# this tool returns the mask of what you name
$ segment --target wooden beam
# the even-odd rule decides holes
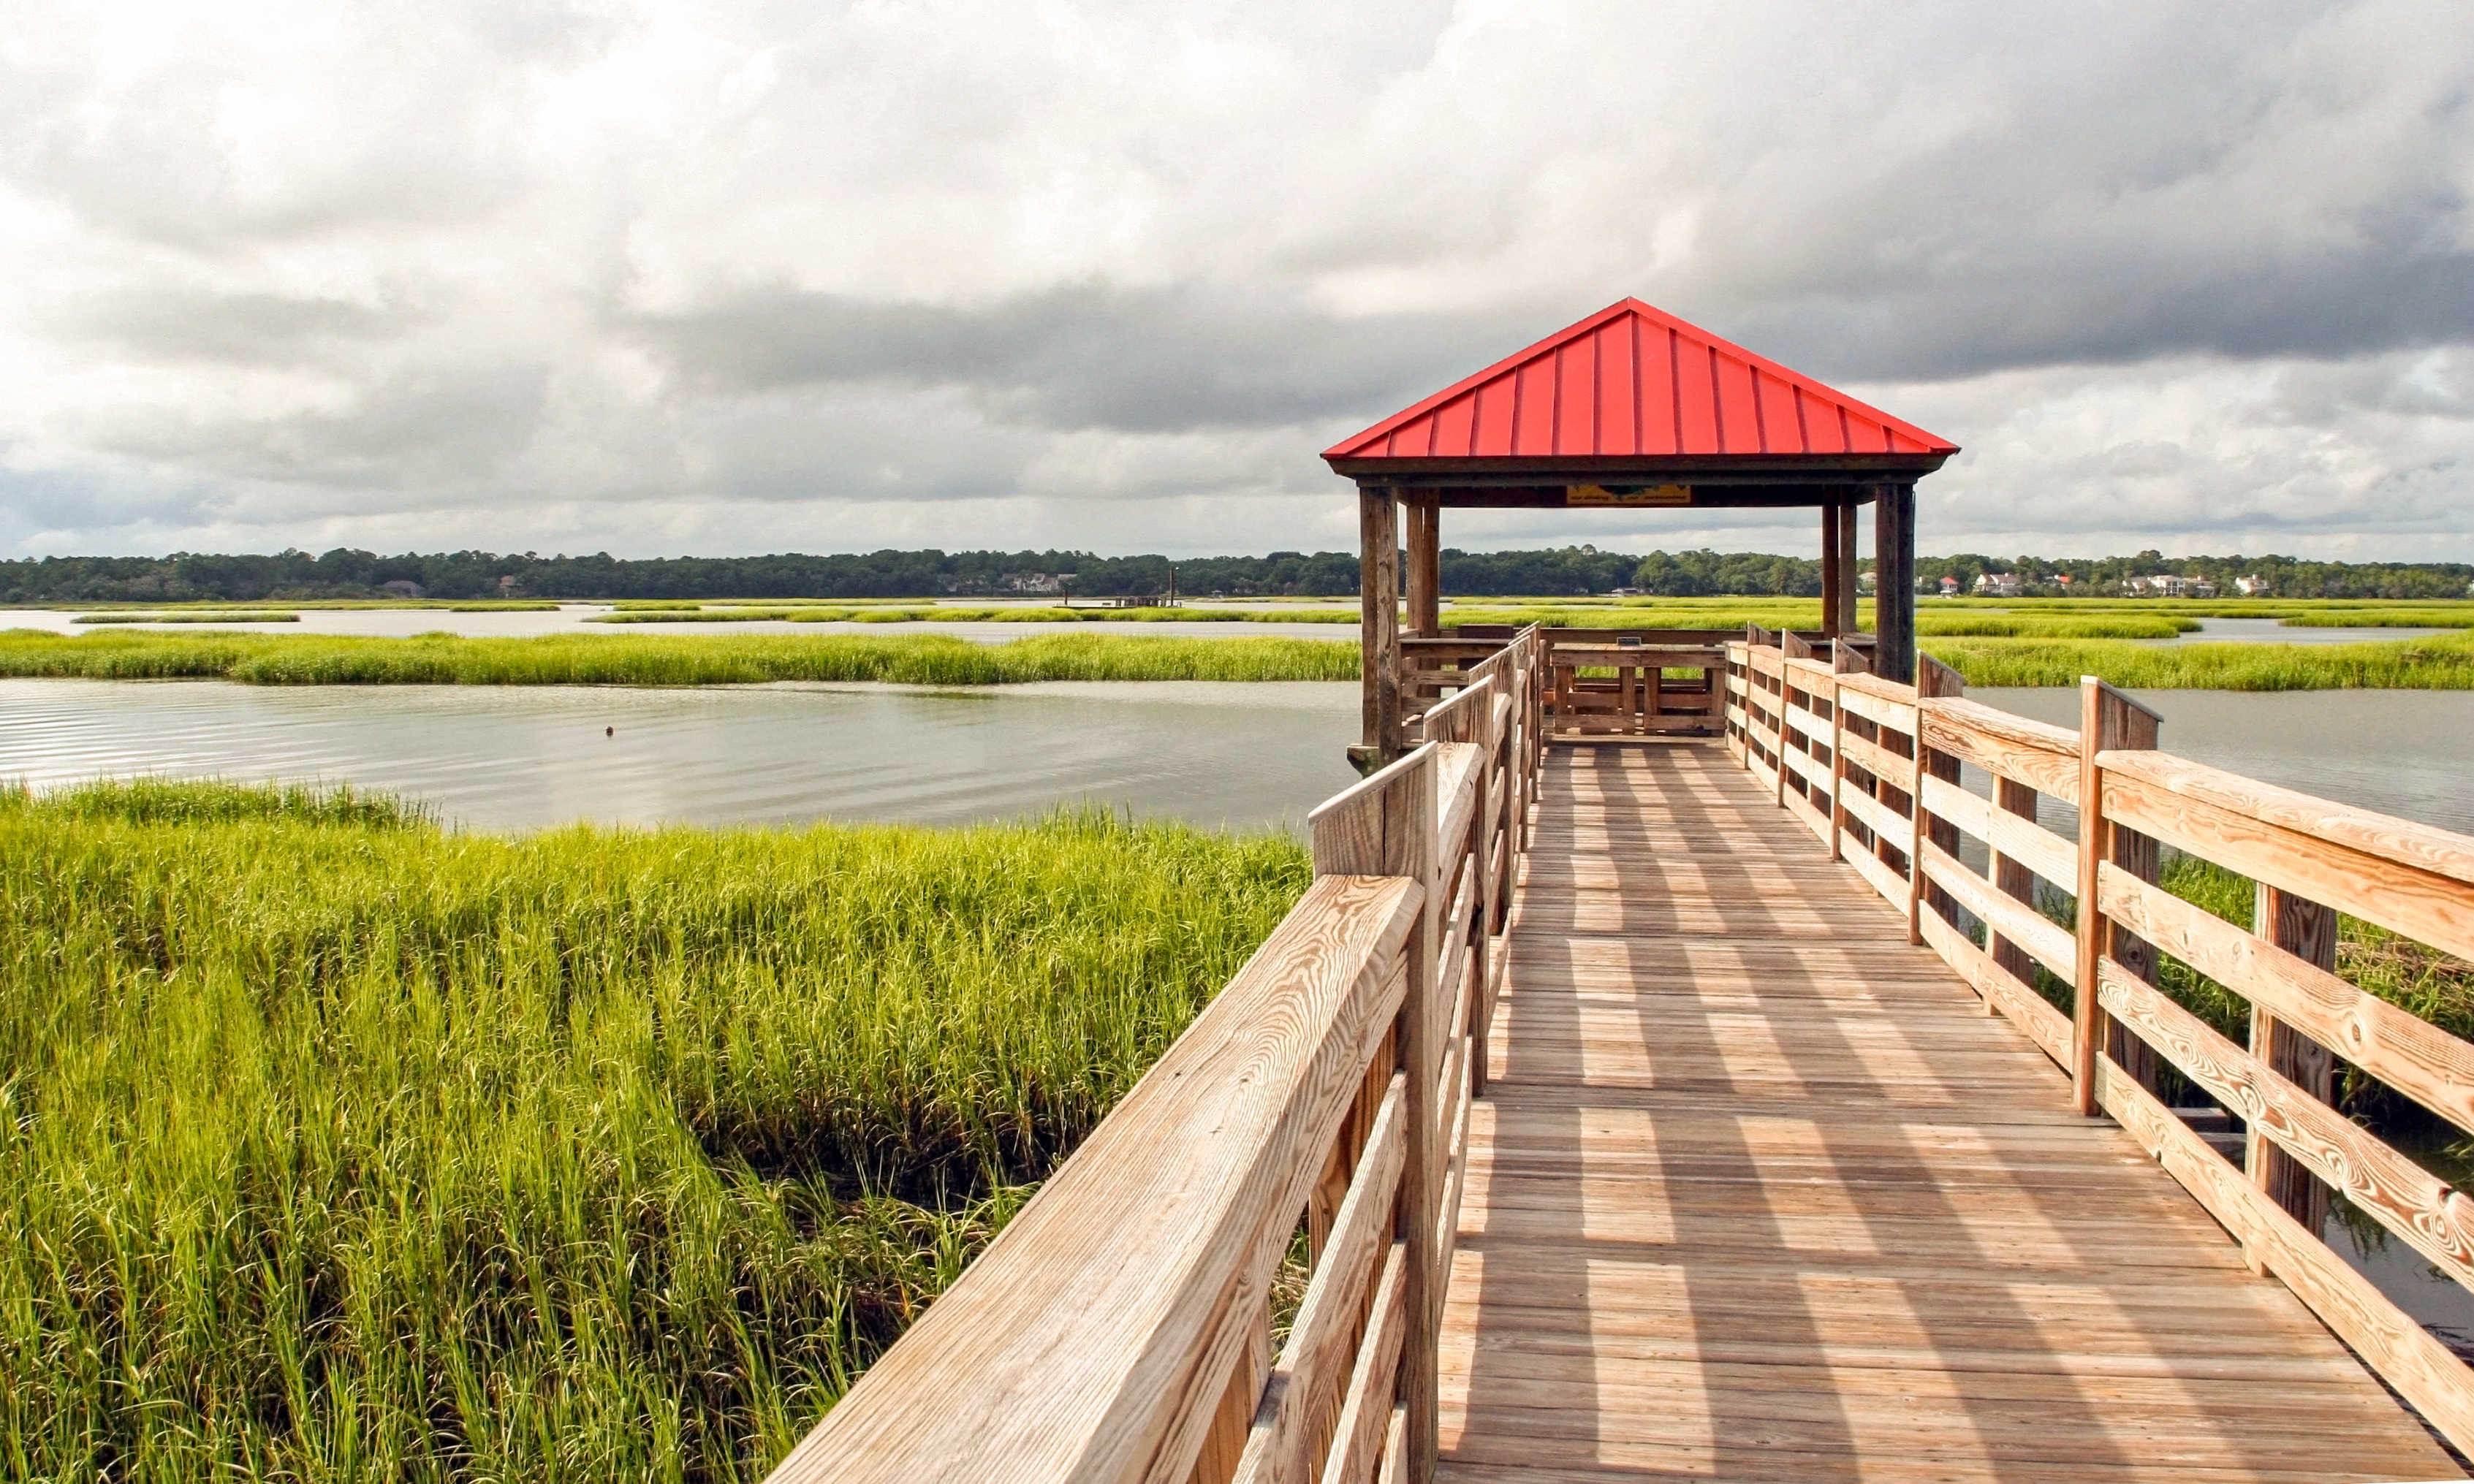
[[[1824,506],[1821,510],[1822,545],[1820,562],[1822,584],[1822,632],[1833,639],[1842,632],[1839,621],[1842,574],[1842,530],[1837,507]]]
[[[1360,487],[1361,564],[1362,745],[1355,756],[1361,767],[1383,765],[1401,754],[1403,742],[1397,667],[1397,508],[1395,491],[1386,486]]]
[[[2322,970],[2335,971],[2339,916],[2336,910],[2261,882],[2255,886],[2254,931],[2262,938]],[[2323,1104],[2335,1102],[2335,1059],[2329,1049],[2254,1004],[2250,1029],[2250,1050],[2262,1063]],[[2252,1125],[2246,1136],[2245,1167],[2265,1193],[2309,1231],[2319,1232],[2328,1210],[2329,1187]]]
[[[1912,484],[1876,486],[1875,524],[1877,674],[1892,677],[1907,676],[1914,671],[1914,491]]]
[[[1406,518],[1408,631],[1421,637],[1441,637],[1439,611],[1440,586],[1439,508],[1433,495],[1410,495],[1405,498]]]
[[[1841,568],[1836,586],[1835,625],[1839,633],[1853,634],[1859,631],[1857,616],[1858,574],[1858,542],[1857,505],[1844,502],[1831,510],[1837,520],[1837,547]],[[1877,671],[1893,679],[1904,679],[1905,671]]]
[[[2154,750],[2158,736],[2159,716],[2120,691],[2090,675],[2082,678],[2078,806],[2080,811],[2073,1069],[2076,1111],[2091,1117],[2098,1112],[2098,1057],[2099,1046],[2111,1050],[2117,1063],[2151,1091],[2155,1084],[2154,1053],[2140,1038],[2110,1027],[2099,1000],[2098,965],[2107,955],[2148,983],[2156,980],[2156,956],[2152,947],[2124,929],[2112,927],[2098,907],[2098,868],[2105,860],[2144,881],[2157,879],[2158,854],[2156,840],[2111,824],[2105,817],[2099,753],[2118,750]]]

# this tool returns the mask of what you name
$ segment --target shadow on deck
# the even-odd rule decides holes
[[[1717,746],[1553,751],[1515,901],[1508,978],[1490,1044],[1491,1087],[1471,1115],[1468,1180],[1441,1343],[1444,1478],[2402,1480],[2462,1476],[2448,1455],[2282,1284],[2253,1275],[2224,1231],[2119,1127],[2072,1113],[2069,1081],[2010,1021],[1987,1017],[1971,991]]]

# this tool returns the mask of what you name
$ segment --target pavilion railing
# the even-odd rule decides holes
[[[1794,636],[1754,633],[1729,646],[1726,745],[1757,779],[1910,924],[1909,930],[2067,1070],[2078,1111],[2113,1115],[2241,1242],[2254,1269],[2275,1275],[2391,1387],[2462,1449],[2474,1450],[2474,1371],[2340,1257],[2323,1238],[2331,1191],[2448,1276],[2474,1288],[2474,1203],[2334,1107],[2341,1062],[2464,1132],[2474,1132],[2474,1045],[2337,975],[2340,913],[2427,965],[2474,960],[2474,839],[2314,798],[2157,751],[2158,718],[2114,688],[2086,680],[2077,731],[2027,721],[1967,700],[1955,675],[1926,658],[1913,686],[1864,674],[1851,645],[1826,657]],[[2158,885],[2165,849],[2218,865],[2256,884],[2251,922],[2227,922]],[[2163,992],[2169,963],[2249,1002],[2248,1045],[2236,1043]],[[2219,1151],[2158,1093],[2165,1066],[2244,1126],[2240,1161]],[[2076,812],[2067,830],[2039,818],[2046,797]],[[1985,795],[1961,787],[1963,766],[1987,777]]]
[[[1452,1262],[1471,1101],[1484,1087],[1484,1041],[1503,975],[1502,932],[1540,757],[1539,644],[1534,629],[1501,644],[1425,722],[1426,742],[1312,813],[1315,882],[1249,963],[974,1262],[777,1468],[775,1480],[1265,1481],[1430,1480],[1436,1462],[1439,1327]],[[1275,1280],[1302,1255],[1304,1294],[1292,1314],[1275,1312]]]
[[[1717,735],[1722,730],[1727,645],[1738,631],[1624,628],[1539,628],[1543,738],[1659,735]],[[1445,694],[1465,684],[1516,632],[1508,626],[1468,626],[1441,636],[1405,636],[1399,639],[1398,691],[1414,730],[1418,712],[1434,707]]]

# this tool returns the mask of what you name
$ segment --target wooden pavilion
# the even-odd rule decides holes
[[[1914,484],[1958,450],[1954,444],[1640,301],[1627,298],[1330,447],[1322,457],[1360,489],[1365,710],[1361,764],[1381,762],[1404,751],[1409,707],[1438,689],[1405,660],[1398,602],[1404,506],[1409,640],[1440,642],[1440,515],[1443,509],[1819,507],[1821,514],[1825,617],[1816,637],[1856,648],[1856,509],[1875,506],[1876,625],[1864,669],[1903,681],[1914,673]],[[1659,730],[1658,671],[1650,669],[1644,723],[1626,671],[1624,713],[1644,730]]]

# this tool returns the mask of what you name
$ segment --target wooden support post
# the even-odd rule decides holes
[[[1423,637],[1440,637],[1440,591],[1439,506],[1433,494],[1407,496],[1403,501],[1406,516],[1408,632]]]
[[[1957,827],[1928,814],[1924,806],[1921,778],[1928,775],[1956,786],[1961,769],[1957,759],[1923,746],[1923,702],[1932,698],[1956,698],[1964,695],[1964,683],[1957,672],[1929,657],[1918,656],[1914,671],[1919,708],[1917,738],[1919,790],[1913,804],[1909,857],[1910,865],[1909,943],[1922,945],[1920,916],[1926,910],[1937,911],[1948,921],[1954,906],[1942,889],[1925,878],[1919,843],[1928,841],[1954,857],[1960,850]],[[1983,1002],[1987,1014],[1993,1010],[1990,999]]]
[[[2255,890],[2254,929],[2258,936],[2330,973],[2335,971],[2339,922],[2336,910],[2261,883]],[[2245,1166],[2255,1185],[2311,1233],[2319,1233],[2329,1209],[2329,1188],[2253,1126],[2246,1133]],[[2255,1056],[2323,1103],[2335,1103],[2336,1060],[2329,1049],[2254,1005],[2251,1017],[2250,1047]]]
[[[1875,486],[1876,635],[1876,673],[1886,676],[1909,674],[1914,667],[1914,490],[1911,484]]]
[[[1405,1070],[1406,1155],[1398,1187],[1396,1234],[1405,1240],[1405,1329],[1397,1376],[1408,1422],[1403,1476],[1412,1484],[1431,1484],[1439,1457],[1439,1336],[1445,1281],[1436,1228],[1450,1131],[1440,1125],[1447,1102],[1438,1085],[1451,1017],[1450,1006],[1438,1003],[1440,952],[1460,949],[1441,942],[1442,888],[1438,844],[1438,772],[1431,748],[1409,809],[1388,822],[1402,837],[1386,845],[1400,864],[1397,873],[1423,883],[1425,903],[1404,948],[1407,972],[1399,1033]]]
[[[1851,634],[1858,633],[1857,605],[1859,581],[1857,507],[1853,503],[1843,503],[1831,508],[1837,517],[1838,538],[1837,542],[1841,569],[1837,585],[1835,623],[1838,632]],[[1875,672],[1893,676],[1907,673],[1903,670]]]
[[[1361,745],[1350,752],[1351,761],[1369,775],[1403,752],[1398,667],[1396,501],[1389,487],[1360,486],[1362,715]]]
[[[1838,687],[1834,680],[1830,684],[1829,702],[1831,706],[1831,757],[1830,761],[1831,794],[1828,807],[1830,858],[1834,861],[1841,859],[1844,829],[1847,814],[1842,802],[1847,783],[1843,741],[1846,730]],[[1833,657],[1842,652],[1834,647]]]
[[[1822,583],[1822,633],[1834,640],[1842,633],[1839,622],[1843,558],[1841,547],[1842,528],[1838,519],[1838,507],[1825,504],[1821,509],[1822,547],[1820,563]]]
[[[2082,679],[2077,912],[2073,1053],[2074,1103],[2081,1115],[2097,1113],[2096,1069],[2100,1046],[2144,1087],[2154,1090],[2154,1054],[2138,1036],[2114,1026],[2098,1002],[2098,962],[2106,955],[2151,984],[2157,978],[2154,948],[2125,930],[2112,926],[2096,908],[2097,870],[2101,860],[2151,882],[2158,876],[2157,843],[2133,831],[2110,826],[2102,816],[2102,774],[2096,757],[2103,751],[2154,749],[2158,741],[2159,715],[2092,675]]]
[[[2033,876],[2029,867],[1996,850],[1990,855],[1991,876],[1996,890],[2034,910]],[[2021,945],[1988,930],[1990,954],[1997,964],[2025,984],[2034,985],[2036,962]],[[2037,794],[2033,788],[2007,778],[1996,778],[1996,804],[2000,809],[2032,822],[2036,819]]]

